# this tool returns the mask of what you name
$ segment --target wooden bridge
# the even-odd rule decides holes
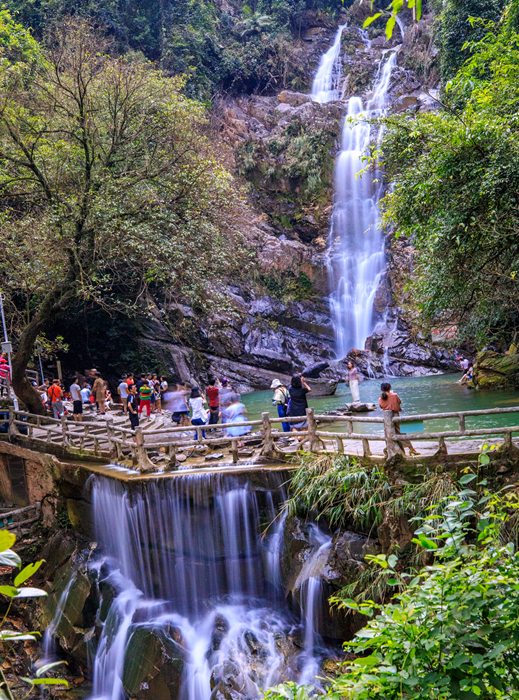
[[[77,459],[98,458],[124,469],[157,474],[171,471],[230,466],[235,467],[286,461],[299,450],[314,453],[333,453],[346,454],[376,462],[404,453],[401,441],[411,440],[421,456],[405,458],[414,461],[437,459],[467,459],[477,456],[482,439],[490,440],[502,449],[514,450],[513,433],[519,434],[519,425],[498,427],[466,426],[478,417],[519,413],[518,407],[444,413],[395,416],[390,410],[379,416],[346,415],[342,416],[316,415],[313,408],[307,409],[307,427],[301,431],[289,433],[282,432],[280,423],[300,423],[302,418],[277,418],[263,412],[261,419],[232,424],[178,427],[163,420],[151,421],[133,431],[128,426],[128,420],[121,415],[90,422],[75,422],[63,416],[60,420],[9,409],[8,439],[39,451]],[[402,435],[397,433],[397,424],[435,421],[439,419],[456,419],[459,428],[452,430],[415,432]],[[227,435],[226,428],[248,427],[251,432],[238,438]],[[344,432],[336,431],[339,423]],[[246,446],[239,449],[239,440]]]

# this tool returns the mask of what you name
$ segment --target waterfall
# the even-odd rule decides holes
[[[338,355],[341,359],[353,348],[364,349],[366,339],[373,331],[373,308],[376,292],[385,269],[384,239],[380,229],[378,204],[383,188],[378,173],[368,172],[361,177],[357,174],[365,167],[364,159],[372,137],[369,123],[358,119],[383,115],[388,105],[388,90],[392,71],[396,63],[396,53],[392,51],[381,59],[372,95],[365,105],[359,95],[349,98],[347,113],[343,128],[341,150],[336,163],[334,205],[329,240],[328,269],[331,293],[330,302]],[[343,26],[338,29],[334,44],[322,58],[312,89],[312,97],[320,103],[335,98],[337,76],[341,76],[342,64],[340,49]],[[377,140],[381,139],[383,130],[379,130]]]
[[[342,34],[347,25],[341,25],[338,30],[333,45],[322,56],[313,82],[311,95],[313,100],[320,103],[324,103],[337,100],[341,97],[342,62],[339,60],[340,54]]]
[[[100,590],[110,590],[110,607],[103,624],[94,665],[94,684],[92,700],[126,700],[124,680],[128,667],[136,664],[134,642],[140,632],[158,634],[163,646],[178,649],[182,672],[179,700],[213,700],[223,696],[212,690],[231,676],[245,698],[258,698],[262,690],[286,679],[299,680],[297,669],[303,667],[305,682],[310,682],[319,671],[319,660],[314,652],[318,635],[316,612],[322,605],[318,579],[303,605],[304,650],[300,653],[290,640],[290,632],[299,626],[280,591],[280,559],[286,515],[275,518],[286,495],[283,485],[287,475],[273,472],[266,475],[261,487],[253,487],[243,479],[223,474],[190,475],[129,486],[106,477],[93,477],[90,482],[96,538],[103,550],[103,558],[95,564]],[[264,524],[276,520],[263,540]],[[318,551],[323,542],[315,540]]]

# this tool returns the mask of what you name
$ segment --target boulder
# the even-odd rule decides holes
[[[478,353],[474,370],[473,382],[476,387],[482,389],[519,389],[519,354],[503,354],[488,350]]]
[[[184,663],[184,655],[181,648],[181,636],[177,628],[136,626],[130,629],[125,657],[122,682],[124,689],[128,696],[135,700],[177,700],[180,691],[182,671]]]
[[[293,107],[297,107],[309,102],[312,102],[312,99],[310,95],[297,92],[293,92],[286,90],[284,90],[278,94],[278,99],[280,103],[285,103]]]

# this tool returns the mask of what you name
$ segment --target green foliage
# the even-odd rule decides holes
[[[396,21],[396,15],[401,11],[405,4],[405,0],[391,0],[385,11],[378,12],[366,19],[363,26],[365,28],[381,17],[384,17],[386,21],[385,32],[388,41],[392,36]],[[422,0],[407,0],[407,7],[413,11],[417,21],[419,21],[422,13]],[[373,9],[376,0],[371,0],[371,8]]]
[[[519,689],[519,680],[515,672],[519,658],[519,556],[512,545],[500,546],[495,536],[511,504],[510,499],[488,496],[495,506],[478,515],[479,506],[488,504],[487,496],[479,500],[473,490],[466,501],[454,500],[446,507],[439,529],[431,516],[424,518],[422,530],[417,531],[427,549],[436,549],[436,561],[416,575],[390,605],[378,606],[368,602],[359,605],[351,601],[351,607],[370,616],[377,615],[347,646],[348,651],[360,656],[345,665],[346,672],[333,682],[330,696],[357,700],[377,700],[433,698],[476,700],[480,697],[511,700]],[[473,530],[469,522],[479,516],[477,543],[473,544]],[[433,527],[439,533],[434,541],[427,536]]]
[[[9,308],[19,312],[14,319],[24,331],[14,363],[13,381],[17,381],[17,362],[26,363],[36,338],[55,314],[76,304],[99,304],[102,308],[130,313],[142,303],[151,285],[192,302],[207,301],[207,288],[217,297],[217,279],[239,264],[240,244],[232,224],[235,200],[232,179],[212,154],[205,132],[205,108],[182,95],[183,81],[179,78],[166,78],[149,63],[107,57],[104,46],[87,26],[68,22],[57,32],[55,45],[31,83],[2,93],[0,123],[0,196],[4,205],[0,218],[4,244],[0,256],[0,273],[3,289],[9,291]]]
[[[209,102],[217,90],[264,90],[281,85],[298,89],[304,70],[294,58],[297,54],[292,40],[308,27],[308,10],[330,14],[342,8],[341,0],[257,0],[249,5],[239,0],[224,9],[214,0],[106,0],[101,4],[92,0],[39,0],[8,0],[7,7],[16,14],[25,27],[31,27],[38,39],[52,42],[54,27],[71,15],[93,24],[113,39],[114,49],[122,53],[136,52],[157,63],[167,72],[187,75],[186,91],[191,96]]]
[[[385,198],[385,221],[396,228],[398,235],[405,234],[418,249],[419,261],[414,292],[425,322],[454,321],[460,324],[461,332],[483,344],[493,338],[506,342],[519,322],[518,270],[519,266],[519,213],[517,200],[519,164],[519,146],[517,116],[519,101],[519,35],[505,26],[498,34],[493,29],[478,43],[471,45],[472,57],[446,87],[446,103],[443,110],[434,113],[387,118],[383,154],[388,174],[395,185]]]
[[[14,599],[40,597],[48,595],[45,591],[30,587],[21,587],[21,585],[31,578],[42,565],[43,561],[39,561],[28,565],[22,569],[15,578],[13,586],[5,585],[0,586],[0,594],[9,599],[9,605],[1,623],[2,628],[9,613]],[[0,530],[0,565],[21,568],[22,564],[20,558],[11,548],[15,543],[16,537],[12,532],[5,530]],[[31,686],[38,686],[59,685],[68,687],[68,681],[56,678],[43,678],[42,676],[50,670],[64,662],[59,662],[42,666],[37,672],[34,679],[22,677],[22,680]],[[4,644],[16,642],[36,641],[35,633],[26,633],[0,628],[0,642]],[[0,668],[0,700],[14,700],[12,692],[2,670]]]
[[[441,10],[436,19],[436,42],[440,50],[441,70],[444,81],[452,79],[463,63],[470,58],[472,51],[467,43],[481,40],[486,35],[486,28],[484,23],[471,21],[471,18],[480,18],[492,22],[496,22],[500,19],[507,0],[494,0],[490,2],[486,0],[444,0],[441,4]]]
[[[402,487],[396,487],[378,465],[365,466],[355,458],[326,455],[319,457],[304,455],[298,458],[300,466],[291,481],[291,498],[286,501],[285,506],[289,514],[312,513],[327,520],[332,527],[352,525],[367,532],[381,523],[385,512],[400,515],[417,516],[426,512],[428,508],[441,504],[444,499],[458,490],[448,474],[429,474],[417,484],[407,484]]]
[[[314,296],[314,288],[311,280],[306,273],[300,271],[297,277],[294,273],[288,272],[281,273],[273,271],[258,278],[260,285],[266,289],[271,296],[278,298],[284,301],[302,301],[310,299]]]

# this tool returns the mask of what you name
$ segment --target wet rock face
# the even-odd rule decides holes
[[[519,388],[519,354],[513,355],[507,355],[488,350],[478,354],[474,368],[473,384],[480,389],[500,389],[504,388],[515,389]]]
[[[175,700],[179,697],[184,659],[181,634],[177,628],[150,628],[142,626],[130,629],[122,679],[124,689],[128,696],[137,700]]]
[[[284,578],[286,585],[286,594],[296,607],[304,609],[305,601],[310,578],[317,579],[320,583],[322,592],[321,596],[325,603],[319,607],[319,629],[321,634],[331,640],[339,640],[350,639],[363,624],[360,617],[335,610],[331,612],[326,602],[330,595],[358,579],[366,567],[365,555],[377,553],[380,549],[378,543],[365,535],[349,531],[339,532],[332,537],[329,546],[320,550],[312,536],[312,524],[293,516],[286,522],[285,537]]]

